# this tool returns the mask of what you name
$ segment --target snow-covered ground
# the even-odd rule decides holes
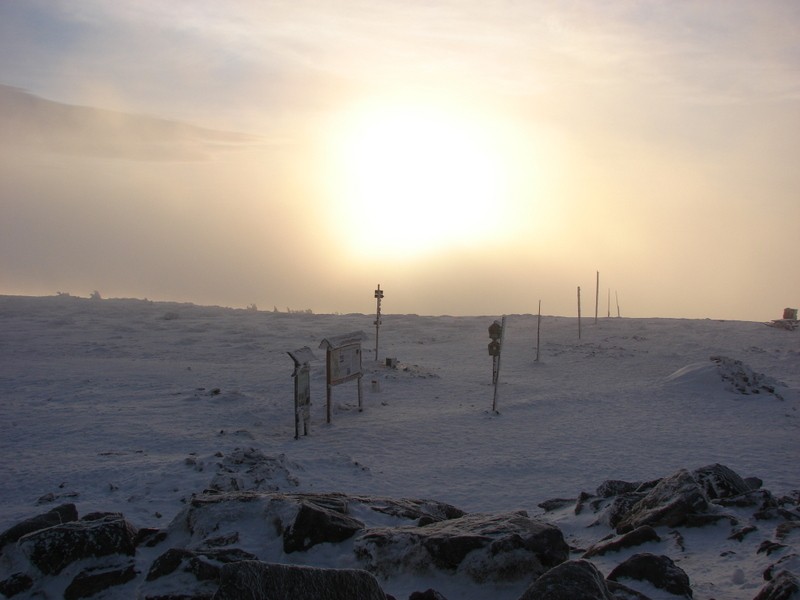
[[[380,335],[379,361],[375,361],[374,314],[324,315],[254,311],[127,299],[85,299],[62,295],[43,298],[0,296],[0,531],[61,501],[75,503],[80,511],[120,511],[138,527],[165,527],[192,493],[200,492],[218,477],[238,478],[239,485],[300,491],[328,491],[440,500],[474,513],[523,509],[541,515],[538,503],[554,497],[574,498],[608,479],[648,480],[718,462],[745,476],[758,476],[776,497],[800,488],[800,333],[753,322],[665,319],[583,318],[581,339],[576,318],[543,316],[538,363],[536,315],[508,315],[502,359],[497,413],[493,413],[488,327],[499,315],[476,317],[384,315]],[[763,581],[753,580],[761,566],[749,555],[720,558],[721,532],[703,529],[699,552],[680,563],[691,578],[696,598],[752,598]],[[332,424],[326,424],[325,351],[318,348],[323,338],[364,330],[364,411],[357,411],[357,384],[350,382],[334,388]],[[312,365],[311,435],[294,440],[292,361],[286,352],[308,345],[318,358]],[[483,598],[486,592],[447,581],[387,581],[384,589],[404,599],[410,590],[437,586],[450,598]],[[581,542],[583,527],[578,518],[552,514],[572,544]],[[276,459],[249,472],[247,460],[232,458],[251,448]],[[737,372],[756,382],[761,393],[738,394],[742,380],[722,379]],[[491,592],[497,599],[518,597],[524,586]],[[386,367],[385,357],[397,358],[397,369]]]

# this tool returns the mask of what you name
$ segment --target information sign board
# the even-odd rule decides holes
[[[330,364],[331,368],[330,381],[331,385],[337,385],[361,376],[362,372],[361,355],[361,348],[360,344],[353,344],[347,346],[331,349],[331,359]]]
[[[358,380],[358,403],[359,411],[362,411],[362,380],[361,343],[366,337],[363,332],[358,331],[343,335],[324,339],[319,346],[326,349],[327,383],[327,422],[331,423],[332,387],[354,379]]]

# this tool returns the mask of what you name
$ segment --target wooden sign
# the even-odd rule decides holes
[[[362,358],[361,342],[367,337],[361,330],[347,334],[324,339],[319,347],[326,349],[326,361],[327,381],[326,406],[327,422],[331,423],[332,387],[357,378],[358,403],[359,411],[363,411],[362,378]]]
[[[337,385],[361,376],[362,372],[361,355],[361,345],[359,343],[330,349],[331,358],[330,363],[330,384]]]

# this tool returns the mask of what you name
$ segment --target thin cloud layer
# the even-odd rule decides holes
[[[575,313],[575,286],[591,287],[600,269],[606,294],[619,289],[628,316],[674,316],[767,319],[800,300],[797,278],[786,277],[787,257],[795,256],[800,117],[800,5],[793,1],[660,3],[652,2],[347,2],[134,2],[28,0],[0,3],[0,214],[0,293],[49,293],[62,289],[245,306],[250,303],[340,311],[369,310],[371,289],[381,281],[397,312],[469,314],[531,311],[541,297],[550,313]],[[395,189],[376,190],[360,210],[371,214],[361,219],[337,184],[344,180],[341,143],[359,111],[427,102],[492,134],[508,179],[483,230],[425,257],[400,247],[384,252],[389,226],[418,220],[435,229],[421,199],[404,204]],[[441,191],[464,189],[432,181]]]
[[[254,145],[260,141],[258,136],[212,130],[174,121],[89,107],[69,105],[44,99],[9,86],[0,85],[0,129],[5,140],[14,140],[14,148],[74,155],[149,161],[168,160],[205,160],[218,152]]]

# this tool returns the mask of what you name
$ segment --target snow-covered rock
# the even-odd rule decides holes
[[[667,556],[648,553],[640,553],[629,558],[620,564],[608,575],[608,579],[615,581],[622,579],[646,580],[657,588],[662,589],[674,595],[691,599],[693,595],[688,575],[671,559]]]
[[[615,596],[611,592],[603,576],[591,562],[583,560],[565,562],[549,570],[537,579],[523,594],[519,600],[615,600]]]
[[[253,600],[351,600],[385,600],[386,596],[374,576],[362,570],[350,569],[327,569],[304,566],[277,564],[270,564],[254,561],[242,561],[225,565],[222,569],[220,585],[212,600],[239,600],[246,598]]]
[[[529,517],[524,511],[497,515],[472,514],[419,527],[373,528],[361,535],[355,542],[355,552],[368,570],[385,575],[392,575],[404,572],[425,572],[433,568],[462,574],[479,583],[489,581],[511,581],[537,576],[568,558],[568,547],[559,529],[553,525]]]

